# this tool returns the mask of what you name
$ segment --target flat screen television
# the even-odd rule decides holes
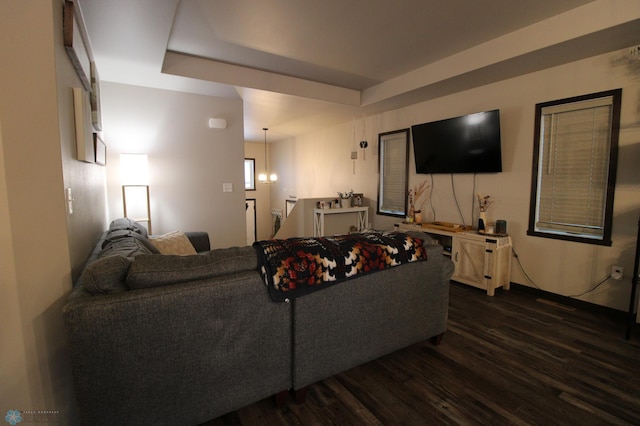
[[[499,110],[493,110],[411,126],[416,170],[417,174],[456,173],[496,173],[502,171],[500,120]]]

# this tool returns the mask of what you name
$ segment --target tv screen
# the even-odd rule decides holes
[[[500,124],[499,109],[411,126],[414,149],[416,172],[420,174],[443,173],[493,173],[502,172]]]

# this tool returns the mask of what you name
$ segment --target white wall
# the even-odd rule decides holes
[[[208,231],[213,248],[245,245],[245,198],[243,168],[244,151],[242,101],[237,99],[228,99],[104,82],[101,87],[103,132],[107,150],[108,203],[110,220],[123,216],[123,210],[119,163],[119,153],[142,153],[148,155],[149,169],[152,229],[155,235],[177,230],[188,231]],[[226,118],[227,129],[212,129],[207,126],[209,117]],[[223,193],[223,183],[233,183],[233,192]]]
[[[72,136],[73,114],[69,107],[71,87],[80,84],[62,45],[62,3],[58,0],[35,2],[0,2],[0,50],[3,54],[0,70],[0,233],[0,288],[0,383],[0,412],[4,415],[9,409],[43,411],[50,411],[50,423],[73,424],[76,418],[74,398],[61,311],[71,287],[73,273],[85,258],[84,248],[91,245],[95,232],[81,233],[91,227],[94,206],[82,206],[83,202],[94,203],[79,195],[78,214],[73,218],[67,217],[64,199],[64,185],[75,187],[80,195],[97,190],[96,197],[104,196],[104,189],[91,187],[100,180],[100,173],[90,165],[70,165],[75,154]],[[102,227],[103,215],[94,220]],[[62,168],[69,164],[69,174]]]
[[[640,173],[637,166],[640,150],[640,74],[637,63],[629,60],[624,50],[560,66],[369,117],[366,121],[366,137],[369,143],[365,159],[358,159],[354,176],[349,154],[354,145],[353,123],[349,122],[292,140],[281,142],[273,147],[273,161],[282,178],[272,193],[272,200],[280,200],[289,190],[304,198],[323,197],[351,188],[374,200],[377,196],[377,134],[408,127],[415,124],[497,108],[501,110],[503,173],[477,176],[475,192],[490,195],[495,202],[488,211],[488,220],[504,219],[508,221],[508,229],[526,272],[544,290],[563,295],[574,295],[587,291],[608,274],[612,265],[622,265],[626,272],[623,282],[610,280],[595,291],[579,298],[590,302],[623,310],[627,309],[640,203]],[[614,210],[613,247],[606,247],[527,236],[532,163],[534,107],[536,103],[617,88],[623,87],[623,97],[620,140],[620,152]],[[471,224],[477,221],[477,207],[475,217],[471,216],[474,188],[473,175],[454,175],[455,193],[463,215],[458,214],[450,175],[434,175],[432,199],[437,220]],[[397,219],[374,215],[372,221],[375,228],[388,230]],[[523,275],[514,259],[511,281],[525,285],[531,285]],[[410,187],[426,179],[431,183],[430,176],[414,174],[413,154],[410,161],[412,169]],[[434,219],[428,202],[426,203],[426,220]],[[362,139],[356,131],[356,140]]]
[[[325,128],[323,131],[276,143],[271,148],[273,169],[278,172],[279,180],[272,190],[271,200],[274,204],[283,205],[285,200],[291,193],[300,198],[336,198],[338,192],[348,192],[352,190],[356,193],[363,193],[366,198],[376,199],[377,189],[377,136],[381,125],[379,116],[357,119],[341,125]],[[358,142],[364,138],[369,142],[366,152],[359,148]],[[357,150],[358,158],[355,162],[355,171],[351,153]],[[372,204],[370,213],[375,213],[376,207]],[[388,228],[393,226],[394,220],[389,220]],[[397,130],[394,126],[388,130]],[[363,120],[365,131],[363,135]]]
[[[258,175],[264,168],[265,155],[264,144],[258,143],[245,142],[245,158],[251,158],[255,159],[255,185],[256,189],[253,191],[246,191],[245,196],[247,199],[252,198],[256,199],[256,221],[257,241],[269,239],[271,236],[271,202],[270,197],[272,184],[268,184],[260,183],[257,179]],[[280,207],[274,204],[273,208],[280,208],[284,210],[284,201]],[[271,144],[268,144],[268,149]]]
[[[82,162],[77,160],[73,95],[73,87],[83,87],[68,57],[62,41],[60,31],[56,31],[56,51],[57,59],[56,63],[58,91],[58,113],[64,188],[70,188],[74,199],[73,206],[73,214],[67,216],[67,223],[72,270],[72,276],[74,280],[78,278],[85,263],[94,246],[106,228],[108,223],[106,204],[106,168],[96,164]]]

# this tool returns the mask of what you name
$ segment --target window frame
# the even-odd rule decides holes
[[[381,133],[378,136],[378,187],[377,214],[380,215],[405,218],[407,216],[408,206],[409,165],[410,145],[410,128]],[[404,163],[404,172],[401,174],[404,180],[403,184],[404,188],[402,192],[402,201],[403,211],[395,210],[385,209],[383,205],[383,201],[385,193],[385,185],[383,173],[383,163],[384,157],[383,152],[386,141],[397,140],[402,138],[405,148]],[[399,202],[401,200],[395,200]]]
[[[245,179],[244,186],[245,191],[256,191],[255,180],[255,158],[244,158],[244,175]],[[249,177],[248,175],[249,180],[247,180],[247,174],[246,176],[247,168],[247,164],[250,164],[249,173]],[[249,184],[249,186],[246,185]]]
[[[535,105],[534,146],[532,162],[532,175],[530,199],[529,226],[526,235],[598,245],[612,246],[612,224],[618,153],[622,88],[606,91],[541,103]],[[609,129],[609,144],[607,181],[603,206],[604,215],[602,223],[603,227],[601,236],[590,236],[578,233],[574,234],[568,231],[541,229],[536,225],[539,208],[539,172],[543,159],[541,155],[543,151],[542,131],[543,109],[587,101],[593,101],[611,97],[611,117]],[[581,110],[580,107],[566,112]]]

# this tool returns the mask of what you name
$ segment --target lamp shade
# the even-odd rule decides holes
[[[120,154],[120,164],[122,185],[149,185],[148,160],[148,156],[145,154]]]

